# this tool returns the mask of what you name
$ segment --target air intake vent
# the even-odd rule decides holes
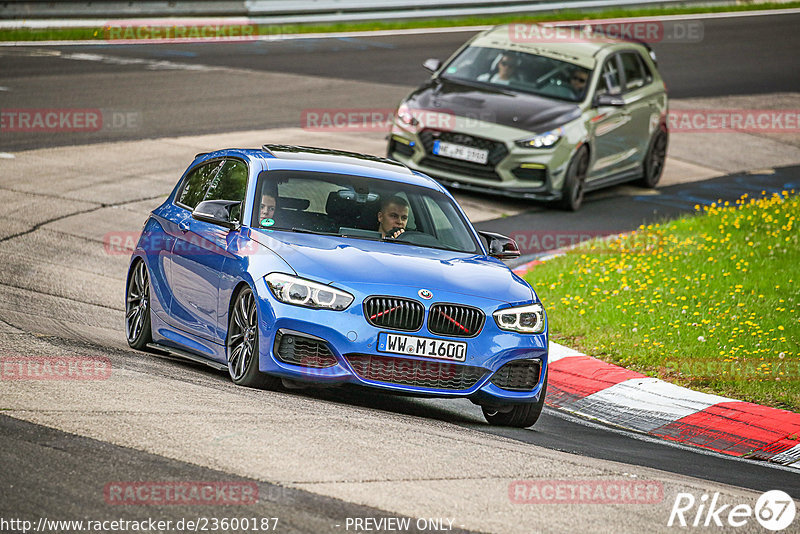
[[[432,333],[446,336],[469,337],[474,337],[480,332],[485,320],[485,314],[480,309],[467,306],[452,304],[434,304],[431,308],[428,320],[428,330]]]
[[[346,354],[346,358],[358,376],[366,380],[433,389],[456,390],[467,390],[474,386],[487,372],[486,368],[440,362],[361,354]]]
[[[541,367],[541,361],[537,359],[522,359],[512,361],[502,366],[491,378],[490,382],[500,388],[511,391],[532,391],[538,383]]]
[[[274,353],[278,359],[286,363],[305,367],[320,368],[330,367],[337,364],[337,360],[323,340],[317,338],[304,336],[297,333],[280,330],[275,338]]]
[[[407,331],[416,331],[421,328],[424,316],[424,308],[421,303],[413,300],[396,297],[380,296],[371,296],[364,301],[364,312],[368,322],[374,326],[383,328]]]

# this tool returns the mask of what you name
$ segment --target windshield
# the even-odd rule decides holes
[[[477,254],[480,249],[466,221],[450,198],[434,190],[402,183],[356,176],[302,171],[264,171],[259,176],[251,226],[257,228],[336,235],[359,239],[380,240]]]
[[[492,48],[472,46],[465,49],[447,66],[442,75],[443,78],[475,82],[497,87],[510,89],[575,102],[582,101],[586,94],[586,90],[591,71],[575,64],[535,54]]]

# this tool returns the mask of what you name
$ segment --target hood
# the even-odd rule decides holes
[[[408,96],[404,103],[412,109],[436,110],[442,112],[538,133],[543,133],[573,120],[582,114],[578,103],[572,103],[535,95],[479,85],[470,85],[446,79],[436,78],[423,85]]]
[[[251,238],[279,254],[300,276],[344,288],[365,285],[409,286],[418,289],[440,290],[511,303],[531,300],[534,296],[531,287],[498,260],[477,254],[469,254],[380,241],[265,230],[254,230]]]

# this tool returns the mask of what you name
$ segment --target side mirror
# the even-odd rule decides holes
[[[494,233],[482,231],[479,231],[479,235],[486,239],[488,243],[488,250],[490,256],[503,260],[518,258],[520,255],[520,251],[516,242],[509,237]]]
[[[430,58],[425,60],[423,64],[424,68],[432,73],[436,72],[441,66],[442,62],[435,58]]]
[[[606,93],[596,95],[593,102],[594,107],[609,106],[620,107],[625,105],[624,99],[618,95],[604,94]]]
[[[210,200],[199,203],[192,212],[192,217],[197,220],[224,227],[230,230],[237,228],[239,224],[238,220],[241,209],[241,202],[237,201],[223,200]]]

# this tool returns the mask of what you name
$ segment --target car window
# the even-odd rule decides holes
[[[462,225],[452,223],[459,219],[458,215],[455,211],[455,206],[450,202],[442,202],[444,197],[437,198],[426,196],[423,200],[426,207],[431,218],[437,239],[447,248],[458,248],[460,244],[471,240],[470,236],[466,234],[467,228]]]
[[[232,159],[227,159],[211,181],[203,200],[229,200],[243,202],[245,198],[247,184],[248,170],[247,166],[244,162]],[[231,210],[231,219],[238,221],[241,212],[241,208],[238,210]]]
[[[215,161],[201,165],[190,171],[185,180],[182,188],[177,197],[177,202],[188,209],[193,210],[204,198],[209,186],[223,163],[222,161],[216,160]]]
[[[625,87],[626,91],[638,89],[646,84],[646,77],[639,54],[632,52],[626,52],[621,54],[623,69],[625,77]]]
[[[601,77],[598,83],[597,90],[597,94],[617,94],[621,93],[621,89],[619,71],[617,64],[617,56],[613,56],[606,60],[601,71]]]
[[[246,191],[248,171],[246,164],[240,161],[228,159],[211,181],[207,190],[204,200],[233,200],[240,201],[244,200]]]
[[[381,240],[378,213],[386,203],[393,204],[392,199],[398,199],[408,205],[408,219],[405,227],[406,235],[396,241],[406,244],[475,253],[480,250],[466,222],[449,197],[433,189],[374,178],[307,171],[276,171],[263,171],[259,177],[256,199],[251,224],[255,228],[336,234],[357,239]],[[275,196],[276,208],[272,217],[263,214],[261,195]]]
[[[298,203],[294,200],[302,200],[305,205],[300,210],[309,213],[317,213],[322,214],[326,213],[326,205],[330,194],[335,191],[338,191],[341,187],[336,184],[318,180],[288,180],[277,183],[278,198],[283,200],[279,206],[285,209],[298,209]]]
[[[542,55],[500,48],[471,46],[466,48],[442,70],[441,78],[461,80],[511,89],[574,102],[581,101],[585,95],[585,86],[574,82],[573,78],[585,80],[591,77],[591,70],[569,62]]]

